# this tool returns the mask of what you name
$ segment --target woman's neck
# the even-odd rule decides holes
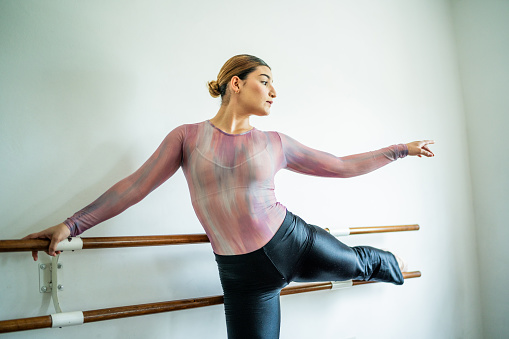
[[[249,115],[243,114],[228,106],[221,106],[218,112],[213,118],[209,120],[212,124],[221,130],[229,134],[240,134],[248,131],[253,128],[249,122]]]

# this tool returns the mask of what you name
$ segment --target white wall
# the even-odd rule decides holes
[[[509,215],[507,207],[509,200],[509,156],[507,152],[509,117],[509,103],[507,99],[509,84],[509,1],[453,1],[455,24],[458,40],[458,47],[468,128],[468,140],[470,161],[473,183],[477,246],[479,255],[482,309],[483,338],[504,338],[509,332],[509,293],[506,287],[509,277],[507,266],[509,251],[506,242],[509,237],[507,222]]]
[[[310,146],[343,155],[424,138],[436,139],[435,159],[406,158],[367,176],[346,180],[313,178],[282,171],[276,178],[278,200],[310,223],[334,227],[420,223],[420,232],[363,236],[344,240],[349,245],[364,244],[392,249],[411,261],[411,269],[422,271],[422,278],[407,281],[402,287],[380,284],[282,298],[282,338],[407,338],[410,332],[413,338],[481,338],[481,324],[476,247],[465,118],[450,7],[447,1],[268,1],[167,2],[169,1],[48,1],[4,1],[0,3],[0,144],[1,160],[0,239],[17,238],[60,222],[141,165],[171,129],[183,123],[201,121],[214,115],[220,103],[209,97],[205,82],[215,78],[222,64],[233,55],[247,52],[264,58],[272,67],[278,95],[270,118],[252,120],[259,129],[282,131]],[[64,312],[220,294],[221,290],[210,245],[193,245],[176,247],[98,250],[62,254],[66,287],[60,298]],[[8,334],[4,338],[50,338],[71,336],[77,338],[225,338],[225,329],[222,305],[200,309],[89,324],[83,326]],[[181,171],[138,205],[84,234],[90,236],[196,233],[202,232],[192,210],[184,177]],[[0,320],[54,313],[48,296],[38,293],[37,266],[26,253],[0,255]]]

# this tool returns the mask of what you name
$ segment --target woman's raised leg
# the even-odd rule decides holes
[[[349,280],[351,279],[373,281],[388,282],[399,285],[403,284],[404,280],[397,261],[395,257],[392,253],[368,246],[363,246],[349,247],[321,228],[313,225],[306,225],[311,228],[312,245],[309,250],[303,258],[297,270],[293,280],[301,282],[317,281]]]

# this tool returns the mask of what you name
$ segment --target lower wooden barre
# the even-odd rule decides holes
[[[153,246],[174,245],[204,243],[210,242],[206,234],[189,234],[187,235],[173,235],[151,236],[136,236],[114,237],[95,237],[71,238],[81,240],[83,244],[81,248],[72,248],[72,250],[77,249],[88,249],[111,248],[130,247]],[[0,252],[42,251],[47,250],[49,246],[50,241],[46,239],[26,239],[22,240],[0,240]],[[362,234],[378,233],[408,231],[419,230],[419,225],[413,225],[380,226],[376,227],[354,227],[344,229],[343,235],[349,234],[353,235]],[[64,244],[68,240],[64,240],[59,246]],[[65,247],[61,250],[70,250]]]
[[[204,307],[222,304],[224,301],[222,296],[211,296],[213,297],[208,297],[188,299],[155,303],[135,305],[88,311],[83,311],[85,323],[129,317],[152,314]]]
[[[144,315],[182,310],[223,304],[223,296],[213,296],[211,297],[196,298],[172,301],[127,306],[87,311],[83,311],[83,322],[85,323],[116,319]],[[52,317],[48,315],[46,316],[0,321],[0,333],[20,331],[45,328],[52,328]],[[300,284],[284,288],[281,292],[281,295],[288,295],[315,291],[332,289],[334,283],[330,282],[323,282],[321,283],[312,283]],[[404,279],[421,277],[420,271],[414,271],[412,272],[403,272]],[[376,283],[372,281],[355,281],[351,282],[353,286],[371,283]]]
[[[21,331],[37,329],[46,328],[52,328],[52,319],[50,315],[45,316],[34,317],[28,318],[16,319],[10,320],[0,321],[0,333],[4,333]]]

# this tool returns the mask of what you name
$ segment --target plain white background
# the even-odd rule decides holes
[[[507,227],[509,195],[509,155],[507,151],[508,135],[505,128],[509,125],[509,101],[507,95],[509,84],[509,67],[507,61],[509,57],[509,1],[453,1],[454,17],[462,80],[462,86],[468,129],[468,141],[474,197],[476,231],[476,242],[478,250],[481,287],[483,338],[505,338],[509,332],[509,294],[506,287],[509,280],[509,271],[505,268],[509,250],[505,242],[509,237],[509,231]]]
[[[282,131],[305,144],[340,156],[424,138],[435,139],[435,159],[405,158],[366,176],[346,180],[315,178],[282,171],[276,177],[277,197],[283,204],[309,222],[325,227],[343,227],[419,223],[421,231],[345,238],[347,245],[363,244],[391,249],[408,259],[411,270],[420,270],[423,276],[399,286],[380,284],[282,297],[281,338],[496,338],[507,331],[508,297],[501,282],[509,280],[499,267],[508,250],[501,247],[508,231],[502,226],[508,197],[507,155],[502,153],[508,106],[505,94],[508,76],[507,1],[258,1],[73,1],[4,1],[0,2],[0,239],[14,239],[58,223],[98,197],[114,183],[136,170],[151,154],[169,131],[180,124],[202,121],[216,114],[220,101],[209,96],[205,82],[214,79],[223,63],[234,54],[248,53],[262,57],[272,68],[278,94],[270,117],[251,120],[258,129]],[[97,250],[63,253],[65,291],[59,295],[65,312],[222,294],[211,246],[205,245]],[[4,338],[226,338],[222,305],[199,309],[87,324],[81,326],[7,334]],[[184,176],[181,170],[139,204],[87,232],[83,236],[101,236],[203,233],[192,209]],[[0,255],[0,320],[54,314],[49,295],[38,293],[38,267],[26,252]]]

